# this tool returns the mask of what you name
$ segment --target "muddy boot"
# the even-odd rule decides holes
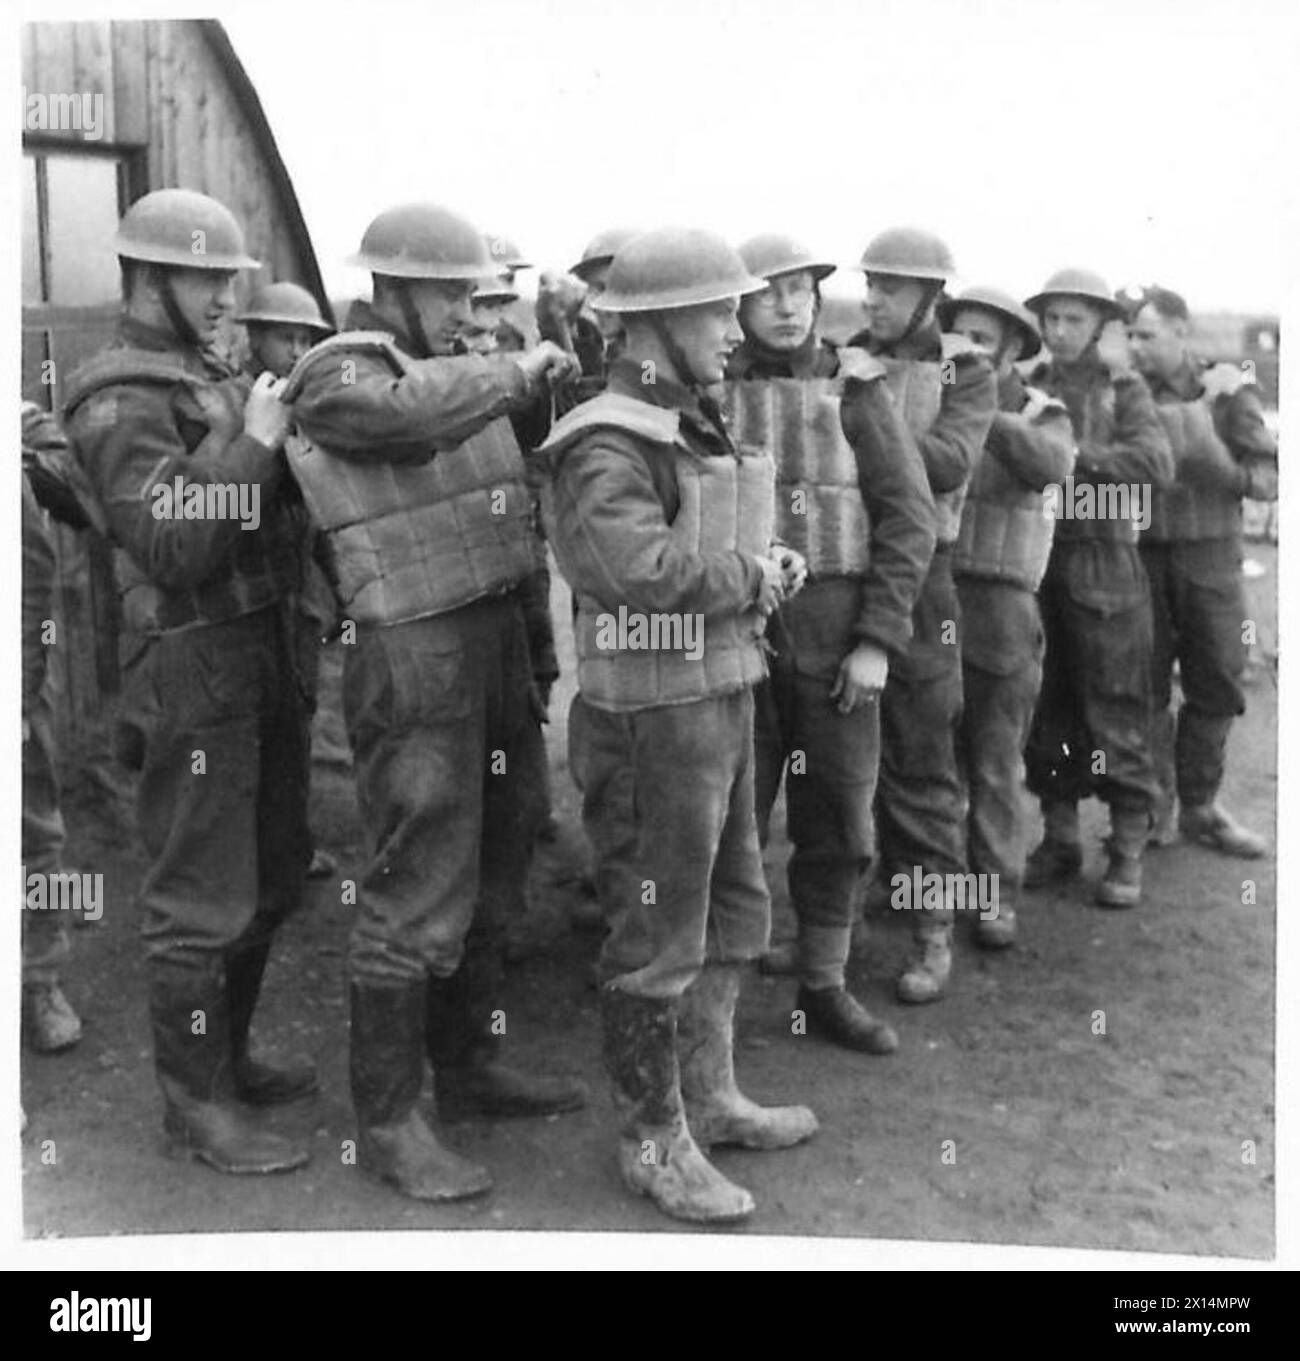
[[[898,1036],[891,1026],[875,1017],[846,990],[845,969],[851,945],[852,928],[801,925],[799,940],[799,987],[796,1006],[805,1013],[809,1033],[857,1051],[881,1055],[897,1050]]]
[[[1198,806],[1183,806],[1180,811],[1179,830],[1184,838],[1231,856],[1252,859],[1266,855],[1267,844],[1264,838],[1244,827],[1219,805],[1212,801]]]
[[[81,1039],[82,1029],[80,1018],[66,998],[56,981],[24,982],[22,990],[22,1032],[28,1044],[35,1052],[46,1054],[61,1052],[74,1046]]]
[[[423,983],[384,987],[354,982],[351,989],[350,1069],[352,1093],[359,1125],[358,1162],[361,1167],[415,1200],[452,1201],[479,1195],[491,1189],[491,1177],[485,1168],[442,1146],[417,1109],[424,1075],[425,1025],[425,987]]]
[[[1008,948],[1015,944],[1017,925],[1016,889],[999,886],[996,916],[985,918],[982,912],[977,918],[975,926],[975,941],[983,949],[996,950]]]
[[[170,1155],[196,1158],[225,1173],[260,1174],[291,1170],[308,1162],[308,1151],[256,1125],[234,1095],[225,982],[217,968],[187,967],[168,961],[154,961],[149,964],[151,1017],[157,1074],[165,1099],[164,1125]],[[203,1033],[194,1033],[200,1016],[203,1022]]]
[[[909,968],[900,976],[897,986],[897,996],[900,1001],[911,1004],[923,1004],[939,999],[946,990],[952,967],[952,942],[954,923],[952,914],[945,910],[926,913],[927,918],[918,929],[916,935],[918,954]]]
[[[619,1166],[625,1183],[633,1192],[650,1197],[670,1217],[697,1223],[729,1222],[746,1218],[755,1208],[751,1193],[729,1181],[706,1158],[691,1135],[684,1110],[676,1048],[677,1004],[673,999],[642,998],[606,987],[600,993],[604,1059],[613,1084],[615,1105],[620,1118]]]
[[[1082,864],[1082,848],[1080,836],[1077,803],[1052,803],[1043,805],[1044,827],[1043,841],[1028,855],[1023,882],[1025,888],[1037,888],[1067,880],[1078,874]]]
[[[679,1005],[677,1046],[682,1094],[690,1130],[700,1146],[732,1145],[761,1150],[788,1148],[809,1138],[819,1129],[815,1115],[804,1106],[762,1107],[742,1094],[737,1086],[734,1071],[734,1016],[741,985],[740,967],[736,965],[707,966],[683,996]]]
[[[588,1097],[586,1085],[578,1079],[527,1072],[507,1065],[500,1057],[502,1038],[495,1025],[506,1014],[500,1000],[501,966],[496,946],[488,933],[470,933],[459,970],[449,979],[428,979],[425,1036],[434,1073],[437,1108],[440,1119],[456,1120],[468,1117],[530,1117],[572,1112],[585,1107]]]
[[[1129,908],[1140,902],[1142,879],[1142,858],[1151,830],[1151,816],[1147,811],[1123,812],[1111,808],[1111,833],[1106,842],[1108,861],[1107,869],[1097,888],[1095,899],[1098,905],[1113,908]]]
[[[315,1093],[318,1089],[317,1073],[309,1062],[278,1069],[261,1063],[250,1057],[248,1043],[251,1020],[259,996],[270,949],[269,941],[228,955],[225,972],[227,1001],[229,1010],[232,1062],[236,1095],[248,1104],[262,1106],[291,1102]]]

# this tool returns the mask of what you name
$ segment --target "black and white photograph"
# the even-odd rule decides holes
[[[10,12],[23,123],[3,174],[20,227],[20,331],[7,346],[23,418],[5,637],[20,642],[21,784],[7,820],[24,881],[9,981],[12,1266],[339,1267],[342,1252],[405,1268],[1266,1269],[1295,1263],[1295,1118],[1296,932],[1277,909],[1287,744],[1279,739],[1281,413],[1297,411],[1280,332],[1298,280],[1294,81],[1300,66],[1300,11],[1276,2],[848,0],[219,5],[207,16],[112,5]],[[74,1295],[52,1305],[51,1331],[150,1329]],[[1188,1307],[1172,1331],[1250,1331],[1251,1309],[1226,1293],[1213,1316]],[[1122,1332],[1146,1303],[1115,1298],[1100,1326]]]

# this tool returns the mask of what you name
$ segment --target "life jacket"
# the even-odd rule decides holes
[[[887,370],[886,382],[903,421],[918,441],[926,435],[941,412],[943,377],[948,358],[942,361],[909,359],[880,355],[876,356]],[[957,539],[968,482],[947,492],[933,492],[936,515],[937,541],[939,545],[950,545]],[[945,335],[941,337],[946,357],[950,345],[964,338]]]
[[[1055,518],[1040,491],[1027,487],[1009,471],[999,459],[986,452],[978,461],[971,479],[953,557],[953,575],[1007,581],[1036,592],[1045,573],[1054,536]],[[1074,439],[1065,405],[1029,389],[1027,395],[1046,399],[1047,403],[1030,422],[1037,437],[1070,448]],[[999,412],[994,421],[1027,421],[1020,413]]]
[[[575,590],[577,610],[575,625],[578,684],[584,699],[598,709],[625,712],[693,702],[751,687],[767,674],[762,638],[765,621],[755,607],[736,614],[694,620],[703,654],[692,658],[692,640],[686,637],[687,618],[674,615],[632,616],[625,602],[597,598],[581,589],[563,538],[554,533],[550,488],[547,492],[548,533],[560,570]],[[656,447],[672,461],[681,501],[670,531],[678,545],[689,552],[713,553],[731,550],[754,555],[765,555],[772,541],[775,465],[765,452],[701,457],[679,434],[678,413],[607,392],[579,406],[559,421],[542,449],[561,478],[563,454],[592,431],[610,427]]]
[[[345,615],[362,625],[387,626],[449,612],[481,598],[510,591],[535,569],[531,500],[522,457],[508,417],[500,417],[452,450],[443,450],[419,465],[401,465],[379,459],[359,460],[336,455],[296,430],[286,442],[286,456],[313,520],[325,534],[335,587]],[[324,340],[299,361],[297,373],[329,351],[342,360],[353,354],[379,357],[400,378],[413,364],[384,332],[347,332]]]
[[[152,582],[157,598],[156,616],[160,631],[209,625],[250,614],[275,604],[297,590],[301,575],[300,552],[305,519],[300,512],[278,500],[263,510],[257,529],[238,534],[224,568],[198,585],[181,587]],[[76,413],[95,394],[109,387],[148,384],[177,390],[191,398],[183,424],[178,418],[177,431],[187,444],[189,456],[199,461],[215,457],[241,432],[245,390],[235,375],[214,378],[189,366],[181,354],[120,345],[101,351],[72,375],[64,408],[64,427],[78,460],[97,489],[96,469],[86,466],[86,456],[76,443]],[[149,578],[121,544],[113,556],[119,591]],[[218,425],[210,414],[212,403],[220,404],[226,419]],[[122,489],[100,488],[97,494],[105,501]],[[189,432],[206,424],[209,428],[197,439]]]
[[[803,555],[813,578],[834,576],[865,577],[870,563],[871,526],[859,479],[856,457],[841,428],[839,388],[834,378],[735,380],[727,383],[725,409],[734,438],[743,448],[760,450],[775,463],[775,536]]]
[[[1144,541],[1195,540],[1232,537],[1242,532],[1242,501],[1240,495],[1225,487],[1199,487],[1177,480],[1168,486],[1153,488],[1150,524],[1144,532]],[[1213,452],[1221,459],[1233,461],[1215,426],[1212,408],[1203,400],[1158,402],[1157,411],[1170,442],[1176,469],[1186,455],[1192,451]]]

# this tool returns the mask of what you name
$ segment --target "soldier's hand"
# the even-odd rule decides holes
[[[849,714],[862,705],[877,698],[885,686],[888,673],[888,655],[883,649],[871,642],[859,642],[843,660],[830,694],[832,700],[838,700],[838,709],[843,714]]]
[[[1211,365],[1200,374],[1200,381],[1203,391],[1203,399],[1212,403],[1218,396],[1235,394],[1245,383],[1244,374],[1240,368],[1230,363],[1222,362]]]
[[[244,410],[244,432],[273,451],[282,447],[292,426],[292,411],[279,399],[286,382],[264,371],[254,383]]]
[[[842,386],[843,381],[869,382],[887,376],[887,369],[881,361],[864,350],[854,347],[846,347],[839,352],[839,364],[838,375]]]
[[[535,388],[543,382],[554,384],[568,378],[577,378],[580,374],[580,366],[576,357],[550,340],[543,340],[531,351],[510,355],[524,373],[530,388]]]
[[[770,557],[756,557],[762,573],[755,604],[760,613],[766,618],[777,609],[785,598],[785,576],[779,564]]]
[[[560,319],[571,325],[576,321],[587,293],[587,287],[578,277],[566,273],[558,274],[543,272],[540,277],[535,312],[539,322]]]
[[[786,545],[774,544],[770,550],[770,555],[781,570],[784,584],[786,599],[791,599],[802,589],[808,574],[807,563],[802,554]]]

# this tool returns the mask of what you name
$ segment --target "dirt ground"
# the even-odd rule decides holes
[[[805,1147],[778,1154],[718,1153],[719,1167],[753,1191],[759,1210],[736,1234],[825,1235],[1123,1249],[1265,1258],[1274,1250],[1274,861],[1236,862],[1181,843],[1150,855],[1145,903],[1132,913],[1093,908],[1087,886],[1101,864],[1102,807],[1088,806],[1086,878],[1063,892],[1031,895],[1023,908],[1021,944],[1000,956],[981,955],[963,935],[949,997],[927,1008],[896,1004],[891,985],[909,949],[909,924],[902,913],[873,918],[850,982],[901,1034],[900,1050],[888,1058],[860,1056],[791,1033],[794,980],[753,978],[746,985],[739,1028],[738,1071],[751,1096],[811,1104],[822,1132]],[[355,1133],[347,1088],[345,956],[350,914],[335,883],[313,883],[307,907],[281,932],[254,1030],[266,1052],[313,1054],[321,1068],[320,1098],[275,1112],[270,1122],[310,1144],[312,1163],[292,1176],[237,1179],[161,1156],[160,1099],[152,1074],[134,896],[143,865],[137,844],[74,817],[67,866],[106,874],[103,920],[77,930],[65,987],[86,1021],[82,1044],[62,1056],[22,1058],[24,1232],[33,1237],[276,1229],[485,1228],[684,1231],[621,1187],[612,1155],[613,1115],[598,1059],[596,1000],[588,980],[599,937],[569,927],[582,849],[574,794],[562,761],[572,670],[566,666],[549,735],[560,839],[535,864],[532,916],[521,924],[506,1004],[512,1054],[527,1066],[585,1073],[595,1093],[588,1110],[560,1119],[454,1125],[450,1142],[491,1167],[497,1188],[477,1203],[435,1208],[404,1199],[343,1162],[341,1145]],[[1252,542],[1247,551],[1266,571],[1248,585],[1262,624],[1260,659],[1232,745],[1224,799],[1252,827],[1276,832],[1276,548]],[[313,819],[319,843],[337,855],[343,879],[360,865],[360,835],[348,770],[322,762],[314,774]],[[776,937],[791,934],[782,840],[769,850]],[[1257,881],[1254,903],[1242,903],[1245,879]]]

